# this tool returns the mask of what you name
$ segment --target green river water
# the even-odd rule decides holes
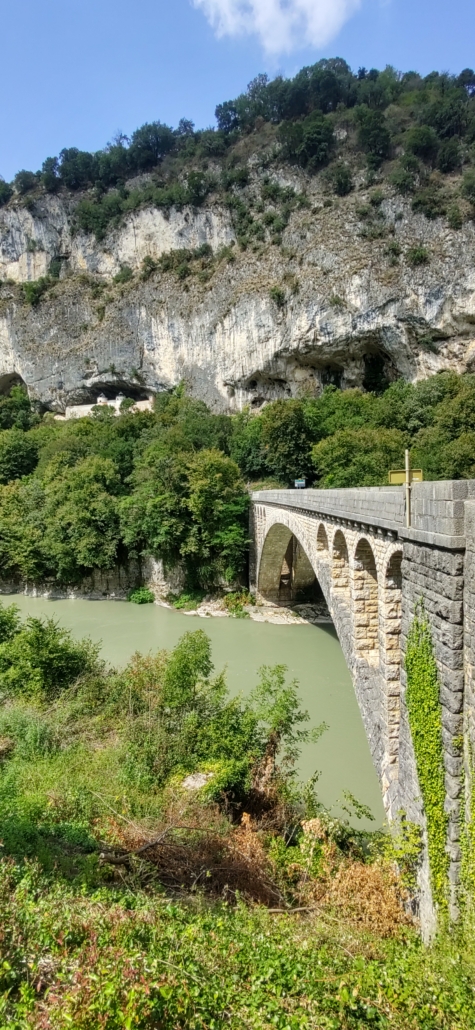
[[[184,632],[202,628],[211,639],[214,664],[217,671],[226,668],[228,685],[232,693],[249,692],[256,682],[260,665],[286,664],[290,677],[298,680],[302,704],[309,712],[312,726],[325,721],[329,727],[317,744],[304,746],[299,764],[299,775],[306,780],[318,769],[321,773],[318,789],[321,800],[339,813],[338,801],[345,789],[370,807],[375,817],[373,828],[382,824],[384,816],[379,785],[370,754],[351,680],[335,631],[331,625],[277,625],[230,618],[204,618],[191,616],[156,605],[136,605],[125,602],[77,600],[48,600],[17,595],[2,598],[3,603],[15,603],[24,617],[28,615],[53,617],[77,637],[89,636],[95,641],[102,641],[102,655],[112,666],[123,666],[135,651],[144,653],[174,646]]]

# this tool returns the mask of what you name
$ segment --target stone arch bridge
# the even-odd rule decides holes
[[[385,807],[390,820],[403,808],[410,820],[426,827],[405,703],[404,653],[407,636],[417,602],[422,598],[431,628],[439,674],[445,774],[452,908],[456,910],[456,888],[460,874],[461,799],[464,781],[464,757],[459,744],[463,733],[467,756],[475,745],[474,697],[475,692],[475,480],[412,484],[411,527],[406,527],[404,487],[392,487],[333,490],[280,490],[253,493],[251,512],[251,589],[266,602],[281,606],[321,591],[328,605],[352,677],[374,764],[380,779]],[[421,870],[421,915],[427,929],[433,920],[427,860]]]

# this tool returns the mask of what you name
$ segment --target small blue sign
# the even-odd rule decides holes
[[[303,478],[299,479],[294,480],[294,487],[297,489],[302,489],[306,487],[306,480]]]

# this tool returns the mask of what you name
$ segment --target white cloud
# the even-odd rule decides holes
[[[195,6],[203,11],[218,37],[251,34],[257,35],[266,51],[271,54],[285,53],[306,46],[322,47],[335,37],[343,25],[360,6],[361,0],[192,0]]]

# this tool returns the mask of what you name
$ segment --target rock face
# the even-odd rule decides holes
[[[119,391],[140,399],[184,380],[192,394],[205,400],[215,411],[238,410],[246,403],[257,408],[268,399],[318,393],[327,381],[346,387],[372,384],[372,375],[417,379],[444,368],[469,371],[475,363],[475,223],[468,220],[460,230],[450,230],[445,219],[429,221],[387,188],[375,232],[360,213],[369,195],[363,184],[347,197],[326,201],[321,182],[293,174],[276,178],[308,193],[309,206],[293,213],[279,245],[261,242],[244,251],[237,245],[229,211],[215,203],[199,209],[172,210],[169,216],[151,207],[132,213],[100,243],[91,235],[71,232],[75,199],[66,194],[44,196],[26,206],[10,205],[0,211],[0,387],[5,389],[16,375],[26,383],[31,396],[58,413],[69,404],[93,402],[100,392],[113,397]],[[210,273],[194,274],[181,281],[175,272],[157,271],[145,280],[140,271],[144,256],[154,258],[178,248],[193,248],[208,242],[216,255]],[[62,266],[59,281],[47,289],[36,305],[27,304],[21,283],[45,276],[53,259]],[[426,264],[410,265],[411,248],[423,245],[429,256]],[[127,283],[113,283],[113,278],[125,264],[135,273]]]

